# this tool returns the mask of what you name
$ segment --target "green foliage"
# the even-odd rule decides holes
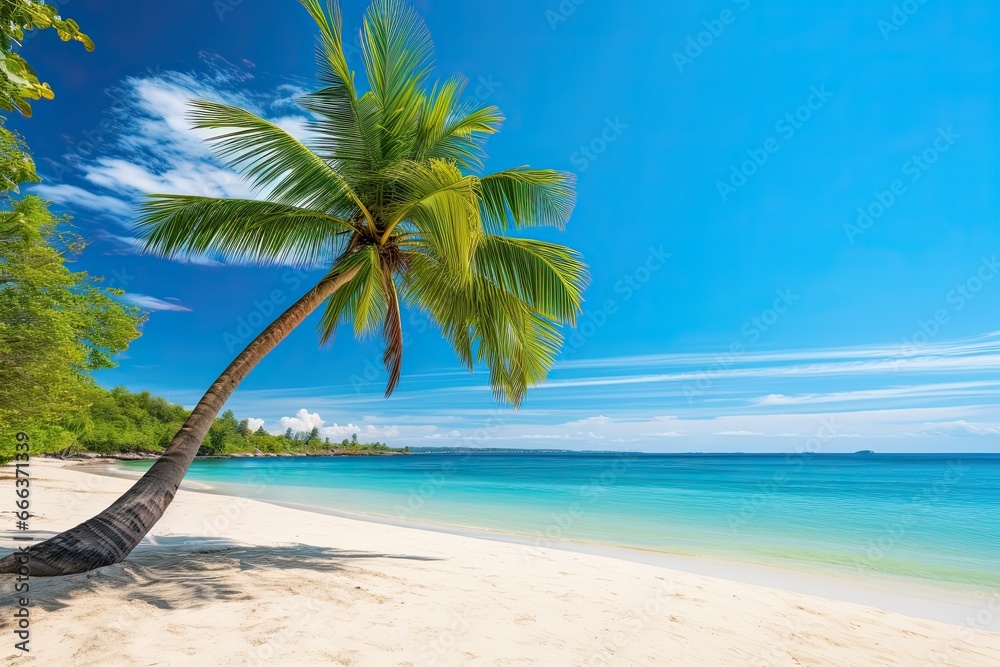
[[[33,455],[49,452],[90,453],[110,455],[131,454],[158,454],[164,450],[191,413],[183,407],[151,395],[148,391],[133,393],[122,387],[106,390],[98,386],[88,386],[85,392],[87,405],[73,413],[72,419],[63,420],[57,425],[40,424],[31,428]],[[238,422],[233,410],[227,410],[215,420],[199,451],[199,455],[281,454],[286,455],[335,453],[356,454],[396,453],[403,450],[394,450],[382,443],[361,443],[355,440],[332,444],[319,438],[318,428],[309,433],[294,433],[289,429],[288,437],[271,435],[261,428],[254,432],[249,431],[246,419]]]
[[[71,232],[68,218],[53,217],[46,202],[34,196],[13,200],[21,184],[39,182],[35,167],[20,137],[3,127],[4,117],[0,117],[0,332],[0,463],[13,457],[15,432],[23,430],[30,435],[34,455],[72,447],[82,438],[111,440],[112,432],[102,433],[91,414],[104,394],[93,383],[90,372],[115,366],[114,356],[124,350],[139,334],[137,328],[144,318],[137,308],[124,305],[117,298],[122,292],[101,287],[100,280],[69,269],[67,258],[83,250],[82,239]],[[52,99],[53,94],[21,56],[13,52],[28,31],[52,28],[63,41],[78,40],[90,51],[94,45],[74,21],[61,19],[54,6],[35,0],[0,0],[0,109],[17,110],[30,117],[29,99]],[[129,433],[114,436],[133,441]]]
[[[0,461],[9,458],[13,449],[13,432],[25,429],[32,437],[33,453],[58,450],[74,442],[71,432],[87,428],[78,416],[89,404],[94,394],[90,371],[114,367],[113,356],[125,349],[139,334],[137,328],[144,318],[138,309],[118,302],[119,291],[101,287],[99,281],[82,272],[72,272],[67,265],[67,256],[82,249],[80,238],[68,231],[68,220],[54,217],[43,200],[29,195],[0,209]]]
[[[31,108],[27,100],[54,99],[54,94],[48,84],[39,80],[34,70],[23,57],[13,51],[23,40],[27,31],[40,30],[52,28],[63,41],[79,41],[89,51],[94,50],[94,44],[88,36],[81,32],[78,24],[73,20],[60,17],[55,6],[36,0],[1,0],[0,5],[0,108],[9,111],[16,110],[26,116],[31,116]]]
[[[0,192],[19,191],[18,184],[39,182],[34,163],[26,151],[26,147],[21,138],[4,127],[0,126]],[[0,117],[0,123],[4,119]]]
[[[314,427],[311,431],[295,433],[291,428],[287,429],[284,435],[276,436],[268,433],[261,427],[255,432],[250,432],[247,425],[249,420],[237,421],[236,416],[232,410],[226,410],[212,425],[200,451],[200,455],[279,454],[291,455],[300,454],[317,454],[336,453],[353,454],[401,452],[403,450],[394,450],[382,443],[359,443],[355,434],[352,440],[344,439],[340,444],[331,444],[329,438],[321,439],[318,428]]]
[[[326,264],[329,278],[351,276],[347,283],[327,301],[320,325],[321,341],[331,340],[340,324],[352,324],[356,336],[382,335],[389,396],[400,379],[403,349],[402,304],[430,315],[465,366],[486,365],[496,398],[520,406],[528,387],[543,382],[563,342],[562,327],[575,324],[588,274],[579,254],[565,246],[505,236],[507,232],[541,226],[564,227],[575,205],[574,176],[553,170],[517,168],[482,177],[471,172],[483,166],[485,138],[497,132],[504,117],[495,106],[461,100],[465,82],[457,78],[431,83],[432,42],[422,19],[401,0],[375,0],[365,16],[361,37],[367,91],[361,94],[345,54],[342,17],[336,3],[300,0],[319,27],[320,88],[300,101],[313,116],[308,147],[273,124],[243,109],[210,102],[196,102],[191,116],[196,128],[213,132],[210,142],[219,157],[242,174],[268,201],[229,200],[177,195],[150,195],[137,228],[147,251],[163,255],[200,254],[238,262]]]
[[[78,435],[75,446],[86,451],[108,454],[126,452],[160,452],[180,428],[189,414],[183,407],[171,404],[162,398],[154,397],[148,392],[133,394],[122,387],[107,391],[97,387],[92,394],[92,402],[85,414],[87,425]]]

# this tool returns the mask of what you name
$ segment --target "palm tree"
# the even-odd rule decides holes
[[[339,323],[350,323],[359,337],[381,332],[388,375],[387,397],[399,383],[403,349],[401,302],[432,317],[464,366],[486,365],[495,398],[519,407],[528,388],[544,380],[562,344],[561,326],[574,324],[581,305],[587,270],[576,252],[557,244],[506,235],[511,229],[565,225],[574,207],[574,182],[570,174],[519,167],[480,177],[484,141],[504,120],[497,107],[461,101],[464,82],[455,78],[429,85],[432,43],[422,20],[401,0],[375,0],[365,16],[361,36],[368,91],[360,95],[345,57],[340,8],[314,0],[300,0],[319,26],[320,89],[300,101],[312,115],[309,147],[283,130],[246,110],[203,100],[193,103],[193,127],[216,132],[210,141],[220,159],[242,172],[258,193],[259,199],[241,200],[152,194],[144,204],[138,227],[147,251],[166,257],[203,254],[242,263],[320,265],[328,268],[324,277],[245,348],[210,387],[160,458],[130,490],[96,517],[30,548],[30,574],[43,576],[77,573],[122,561],[157,522],[173,498],[217,413],[247,374],[296,326],[321,305],[320,340],[330,341]],[[21,564],[13,553],[0,561],[0,572],[15,572]]]

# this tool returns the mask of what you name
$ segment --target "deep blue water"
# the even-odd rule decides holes
[[[334,509],[384,515],[412,522],[492,529],[532,536],[535,544],[548,545],[562,539],[634,547],[681,554],[717,557],[854,576],[900,575],[956,584],[982,591],[1000,591],[1000,455],[650,455],[538,453],[456,453],[381,457],[196,460],[188,478],[228,493]],[[143,468],[143,463],[127,463],[128,468]]]

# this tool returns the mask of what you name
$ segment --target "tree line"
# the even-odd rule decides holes
[[[130,453],[143,454],[160,454],[191,413],[183,407],[172,403],[147,391],[134,393],[121,386],[107,391],[97,386],[92,394],[90,405],[77,425],[74,443],[63,450],[64,454],[87,452],[113,455]],[[261,426],[255,430],[250,428],[249,419],[238,420],[233,410],[227,410],[213,423],[198,455],[220,456],[247,454],[381,453],[404,451],[393,449],[381,442],[368,443],[360,442],[356,434],[337,443],[321,436],[316,427],[309,432],[295,432],[290,428],[282,435],[272,435]]]

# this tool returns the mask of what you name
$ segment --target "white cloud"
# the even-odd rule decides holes
[[[283,84],[276,89],[276,93],[281,95],[271,103],[272,108],[278,109],[283,108],[289,108],[298,110],[297,100],[310,92],[306,87],[289,84]]]
[[[996,335],[991,334],[965,340],[933,342],[922,345],[876,345],[865,347],[792,350],[731,355],[722,351],[715,353],[689,353],[612,357],[559,363],[558,369],[566,371],[589,370],[588,376],[554,381],[542,386],[547,389],[678,382],[694,390],[705,391],[702,383],[714,388],[719,382],[731,379],[779,379],[785,382],[801,378],[870,377],[893,375],[1000,370],[1000,341]],[[599,376],[592,372],[606,369],[619,374]],[[623,373],[631,369],[641,369],[640,373]]]
[[[1000,423],[971,423],[965,420],[955,420],[957,421],[925,424],[909,435],[922,436],[972,435],[980,436],[989,435],[1000,435]]]
[[[304,432],[310,432],[313,428],[317,428],[321,437],[337,440],[349,438],[355,434],[361,439],[371,439],[383,437],[396,437],[401,433],[397,426],[387,426],[379,427],[372,424],[361,426],[350,423],[342,425],[337,423],[327,426],[325,420],[317,413],[311,413],[304,408],[298,411],[294,417],[281,417],[277,423],[278,429],[275,433],[283,433],[291,427],[293,433]]]
[[[759,400],[757,405],[800,405],[826,403],[863,402],[919,397],[926,398],[938,398],[952,396],[985,395],[995,395],[1000,392],[1000,382],[992,381],[973,382],[933,383],[918,385],[897,386],[882,388],[820,394],[807,394],[793,395],[771,394]]]
[[[264,419],[252,418],[248,418],[248,427],[251,432],[255,432],[266,424]]]
[[[96,194],[75,186],[64,184],[41,184],[33,187],[32,191],[44,199],[52,201],[67,209],[74,211],[82,209],[104,213],[119,217],[126,217],[130,215],[132,210],[131,204],[111,196]]]
[[[204,256],[192,255],[188,255],[181,253],[171,259],[179,263],[213,267],[223,266],[223,263]],[[111,235],[109,237],[123,244],[135,252],[141,252],[144,243],[139,239],[134,237]]]
[[[128,293],[121,298],[129,303],[149,310],[158,311],[191,312],[191,309],[179,304],[176,299],[170,299],[166,300],[146,295],[135,293]]]
[[[867,448],[879,451],[996,451],[1000,444],[1000,381],[995,379],[995,368],[1000,362],[1000,340],[995,334],[972,339],[931,343],[910,357],[914,365],[893,367],[891,359],[877,358],[889,348],[874,346],[849,350],[772,352],[732,368],[739,373],[717,381],[693,399],[682,390],[688,378],[698,377],[698,368],[656,368],[653,361],[634,368],[617,368],[612,364],[563,368],[546,391],[530,391],[526,408],[516,412],[493,408],[488,389],[474,380],[397,392],[388,404],[376,391],[353,393],[348,386],[304,387],[243,393],[250,413],[292,414],[303,404],[331,414],[372,415],[338,428],[375,428],[384,423],[398,424],[392,443],[416,445],[434,440],[441,444],[487,447],[546,447],[559,440],[566,449],[605,449],[614,442],[616,448],[652,451],[796,451],[822,435],[822,452],[844,452]],[[882,372],[873,371],[871,361],[889,364]],[[620,385],[610,392],[603,385],[608,379]],[[782,363],[763,361],[764,356],[782,359]]]
[[[189,115],[191,100],[204,99],[241,107],[268,119],[301,140],[307,137],[307,116],[296,112],[291,100],[303,91],[295,86],[283,85],[268,94],[249,94],[241,84],[246,77],[217,68],[212,73],[199,75],[165,72],[126,78],[115,95],[118,102],[112,110],[114,127],[108,134],[114,138],[102,146],[101,154],[90,159],[76,159],[73,164],[80,184],[42,184],[33,189],[42,196],[72,210],[84,210],[103,213],[115,219],[124,227],[130,227],[136,202],[145,194],[186,194],[211,197],[254,198],[263,194],[252,190],[249,183],[214,157],[205,139],[226,131],[192,129]],[[213,263],[211,258],[177,257],[180,262]],[[277,115],[268,115],[268,110],[281,110]]]
[[[592,425],[601,426],[609,424],[613,421],[609,418],[602,415],[591,417],[571,423],[569,426],[580,427],[588,426]]]

